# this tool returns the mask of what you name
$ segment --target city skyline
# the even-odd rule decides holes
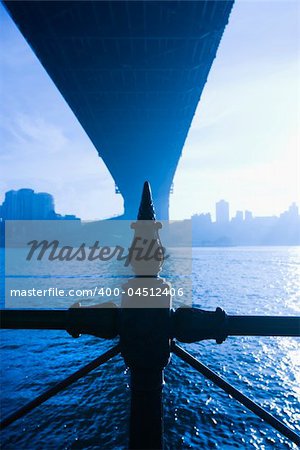
[[[299,197],[298,141],[299,87],[298,43],[299,27],[297,16],[299,5],[295,2],[237,2],[234,7],[192,124],[174,180],[174,192],[170,197],[170,219],[188,218],[197,211],[199,205],[213,214],[213,200],[222,196],[229,198],[234,210],[245,208],[257,215],[278,214]],[[115,194],[114,181],[83,130],[26,42],[0,4],[1,26],[1,88],[3,92],[1,110],[0,191],[19,188],[25,185],[37,191],[51,191],[55,196],[58,210],[64,215],[70,209],[81,218],[92,220],[122,214],[122,197]]]
[[[300,245],[300,219],[298,206],[294,203],[290,205],[288,209],[284,211],[279,216],[254,216],[250,210],[237,210],[234,215],[230,216],[230,204],[223,199],[215,202],[215,222],[210,213],[195,214],[186,220],[170,221],[169,232],[176,231],[179,223],[185,228],[186,223],[191,222],[191,242],[193,246],[200,247],[222,246]],[[53,196],[48,193],[35,193],[32,189],[24,188],[19,190],[11,190],[5,193],[5,200],[0,207],[0,225],[1,245],[4,245],[5,225],[5,220],[43,220],[76,221],[79,226],[88,227],[98,222],[82,221],[73,214],[62,215],[55,212],[55,204]]]
[[[287,210],[283,211],[279,216],[255,216],[249,211],[236,211],[236,215],[230,218],[229,211],[229,203],[223,200],[216,203],[216,221],[212,221],[210,213],[203,213],[194,215],[191,217],[193,233],[193,246],[240,246],[281,245],[300,245],[300,220],[299,209],[296,203],[292,203]]]
[[[70,210],[68,214],[63,215],[55,211],[55,199],[53,194],[46,192],[36,192],[32,189],[27,187],[23,187],[20,189],[12,189],[4,193],[4,199],[0,206],[0,219],[9,220],[46,219],[48,218],[53,219],[58,218],[62,220],[79,219]],[[257,218],[279,218],[287,212],[292,211],[294,215],[299,216],[299,210],[297,202],[293,202],[284,210],[278,215],[269,215],[256,216],[253,212],[246,209],[236,210],[231,214],[230,202],[224,199],[220,199],[214,203],[214,215],[210,212],[198,211],[193,214],[188,218],[182,220],[190,219],[201,216],[206,216],[213,223],[225,224],[234,221],[246,221]]]
[[[4,200],[0,206],[0,221],[11,220],[80,220],[75,214],[69,214],[61,215],[55,211],[55,202],[52,194],[45,192],[36,192],[32,189],[28,188],[23,188],[16,190],[10,190],[5,193]]]
[[[198,216],[205,215],[210,218],[212,223],[226,224],[232,221],[248,221],[253,219],[266,218],[279,218],[288,212],[292,212],[297,216],[299,216],[299,208],[297,203],[293,202],[285,209],[278,214],[280,215],[257,215],[253,214],[253,212],[246,209],[239,210],[235,210],[233,214],[230,214],[230,203],[223,199],[221,199],[215,203],[215,214],[213,215],[209,212],[198,212],[192,215],[191,218]],[[216,206],[221,202],[225,202],[228,206],[228,214],[226,211],[225,215],[226,217],[221,218],[220,217],[218,221],[217,211],[218,207]]]

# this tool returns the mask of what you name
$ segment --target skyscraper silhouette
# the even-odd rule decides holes
[[[224,200],[220,200],[220,201],[216,203],[216,222],[220,224],[228,223],[229,221],[229,203]]]

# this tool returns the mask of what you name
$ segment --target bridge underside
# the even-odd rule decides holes
[[[146,179],[151,182],[158,218],[168,219],[169,193],[174,175],[188,131],[230,13],[233,1],[225,1],[19,1],[5,1],[6,8],[69,105],[104,161],[124,198],[125,217],[130,219],[136,216],[142,185]]]

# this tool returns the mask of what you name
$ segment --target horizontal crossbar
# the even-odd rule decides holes
[[[216,311],[205,311],[198,308],[178,308],[170,317],[170,327],[171,333],[170,338],[174,337],[181,342],[194,342],[206,339],[216,339],[218,343],[224,341],[227,336],[288,336],[295,337],[300,336],[300,317],[286,316],[266,316],[228,315],[218,307]],[[0,311],[1,317],[1,329],[35,329],[66,330],[74,337],[84,333],[108,339],[115,337],[119,334],[118,325],[118,314],[122,311],[111,302],[100,306],[71,308],[67,310],[30,310],[4,309]]]

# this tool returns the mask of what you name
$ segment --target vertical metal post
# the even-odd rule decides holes
[[[163,449],[163,417],[162,394],[163,372],[160,368],[156,369],[143,370],[134,368],[131,368],[131,403],[130,428],[129,449]]]
[[[130,371],[131,406],[130,417],[130,428],[129,449],[163,449],[163,416],[162,395],[164,368],[169,363],[170,351],[169,332],[170,312],[167,308],[153,309],[129,309],[122,311],[121,346],[121,352]]]
[[[170,285],[157,276],[163,263],[163,256],[160,261],[148,258],[147,262],[133,259],[132,264],[136,277],[129,280],[123,287],[122,305],[120,317],[120,338],[121,352],[130,371],[131,403],[129,449],[163,449],[163,410],[162,403],[163,371],[170,359],[170,326],[171,302],[169,293]],[[131,225],[135,230],[135,239],[139,237],[144,246],[145,253],[149,252],[149,244],[153,246],[153,241],[157,247],[161,246],[158,234],[161,224],[156,222],[149,184],[145,183],[137,222]],[[166,294],[161,296],[149,295],[155,293],[157,289],[163,293],[165,289]],[[145,295],[139,295],[142,291]]]

